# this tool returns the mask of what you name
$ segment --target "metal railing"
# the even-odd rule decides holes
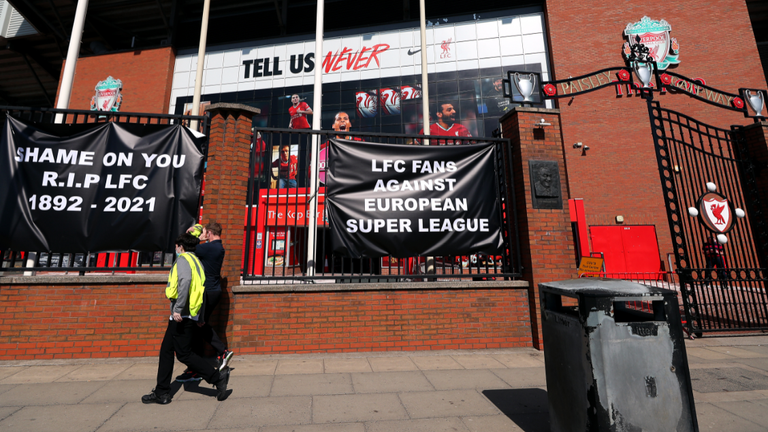
[[[48,251],[22,251],[0,250],[0,273],[36,272],[50,274],[76,274],[83,275],[87,272],[107,272],[136,273],[168,271],[173,261],[172,251],[92,252]],[[50,128],[56,128],[64,126],[75,127],[82,125],[110,122],[149,125],[187,125],[195,119],[200,123],[199,132],[208,137],[210,129],[210,117],[181,115],[58,109],[8,106],[0,106],[0,122],[4,123],[7,115],[35,125]],[[207,140],[201,150],[207,157]]]
[[[243,256],[243,280],[247,283],[276,283],[373,282],[512,279],[521,276],[520,252],[511,172],[512,165],[505,147],[510,145],[509,140],[496,138],[458,138],[401,134],[322,131],[264,128],[255,128],[251,152]],[[350,139],[386,144],[420,145],[427,139],[431,145],[453,145],[491,142],[497,146],[495,169],[500,194],[504,244],[503,254],[495,256],[475,254],[469,256],[353,258],[333,254],[330,244],[329,222],[325,215],[324,169],[327,162],[325,147],[330,138],[341,134]],[[285,144],[289,144],[291,158],[295,157],[297,167],[294,181],[281,180],[271,165],[278,157],[278,150]],[[318,163],[321,171],[320,186],[315,196],[309,196],[310,145],[313,135],[318,136],[318,153],[312,163]],[[318,199],[317,230],[314,245],[308,245],[309,204],[312,199]],[[314,275],[307,276],[307,252],[310,247],[316,250]]]

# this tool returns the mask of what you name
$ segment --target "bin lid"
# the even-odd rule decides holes
[[[593,278],[582,278],[540,283],[539,287],[549,291],[569,296],[573,296],[577,295],[595,297],[631,297],[654,296],[677,296],[676,291],[643,285],[639,283],[623,280],[603,278]]]

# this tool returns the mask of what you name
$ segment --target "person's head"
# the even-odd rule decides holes
[[[196,247],[199,243],[199,239],[194,236],[186,232],[179,235],[175,241],[175,248],[177,253],[191,252],[195,251]]]
[[[435,112],[438,122],[444,123],[448,125],[452,125],[456,120],[456,111],[451,103],[441,103],[436,106]]]
[[[282,144],[280,147],[280,157],[283,162],[287,162],[289,161],[290,153],[290,145],[288,144]]]
[[[291,97],[291,101],[294,106],[298,105],[300,101],[300,98],[298,94],[293,94]]]
[[[503,79],[501,78],[497,78],[497,79],[493,81],[494,90],[498,92],[502,92],[503,88]]]
[[[201,240],[215,240],[219,239],[221,235],[222,229],[220,224],[216,222],[210,222],[204,226],[202,235],[200,236]]]
[[[543,166],[538,169],[539,181],[543,186],[547,188],[551,187],[553,181],[553,177],[552,173],[549,168]]]
[[[345,132],[350,130],[352,125],[349,115],[345,112],[341,111],[342,112],[337,113],[335,117],[335,121],[332,126],[332,129],[338,132]]]

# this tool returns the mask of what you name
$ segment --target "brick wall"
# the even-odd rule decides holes
[[[175,55],[171,47],[109,54],[78,59],[70,100],[69,109],[90,110],[90,102],[95,93],[95,85],[109,76],[122,81],[123,87],[121,92],[123,99],[120,112],[168,113],[171,92]],[[59,90],[57,90],[57,101],[61,83],[59,81]]]
[[[768,268],[768,122],[764,121],[747,126],[742,130],[746,155],[752,165],[755,181],[755,190],[747,188],[744,195],[747,214],[753,231],[753,236],[759,259],[759,265],[764,268]]]
[[[242,353],[287,353],[470,349],[517,347],[531,347],[531,336],[526,289],[435,289],[430,290],[372,291],[299,293],[263,293],[235,294],[233,345]]]
[[[636,22],[646,15],[655,20],[665,19],[672,27],[671,36],[677,38],[680,45],[680,65],[669,69],[692,78],[703,77],[708,85],[734,93],[741,87],[765,88],[766,84],[745,3],[741,0],[719,0],[703,2],[688,0],[670,2],[657,0],[612,4],[591,0],[575,2],[567,0],[546,0],[546,17],[554,78],[559,79],[581,75],[607,67],[624,65],[621,50],[624,40],[623,31],[628,22]],[[670,234],[664,206],[646,106],[639,97],[618,97],[613,89],[608,88],[560,101],[565,152],[572,197],[584,199],[588,225],[615,225],[615,215],[624,215],[626,225],[649,224],[656,226],[662,261],[672,251]],[[663,107],[676,110],[708,123],[723,127],[751,122],[739,114],[713,107],[681,94],[657,96]],[[586,157],[570,147],[577,141],[591,147]]]
[[[54,283],[22,285],[9,285],[0,283],[0,360],[60,359],[114,357],[157,356],[170,311],[168,302],[164,296],[165,283],[86,284]]]

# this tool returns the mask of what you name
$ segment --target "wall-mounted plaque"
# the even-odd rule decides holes
[[[529,160],[529,166],[532,201],[534,209],[562,209],[562,198],[558,163],[555,161],[541,161]]]

